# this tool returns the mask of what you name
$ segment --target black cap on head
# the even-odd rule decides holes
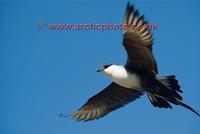
[[[108,68],[110,66],[114,64],[106,64],[105,66],[104,64],[104,69]]]
[[[96,70],[98,72],[100,72],[112,65],[114,64],[107,64],[102,67]]]

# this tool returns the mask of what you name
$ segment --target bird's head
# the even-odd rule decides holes
[[[111,73],[112,69],[114,65],[112,64],[107,64],[101,67],[96,70],[97,72],[110,73]]]

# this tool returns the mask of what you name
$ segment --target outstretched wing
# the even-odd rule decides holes
[[[124,28],[124,37],[123,44],[126,50],[128,55],[128,59],[126,65],[125,65],[127,69],[132,70],[144,70],[149,72],[147,73],[152,73],[156,74],[158,72],[156,62],[153,56],[152,51],[153,40],[152,35],[149,30],[147,22],[145,21],[143,16],[139,16],[139,15],[138,11],[133,8],[133,6],[128,3],[125,15],[125,23],[123,23],[127,26],[125,30]]]
[[[115,110],[123,106],[139,97],[139,96],[143,94],[143,92],[131,89],[125,88],[113,82],[111,84],[102,91],[97,94],[89,99],[86,104],[83,105],[77,112],[73,113],[72,117],[79,121],[87,121],[91,120],[98,119],[104,116],[110,112]]]

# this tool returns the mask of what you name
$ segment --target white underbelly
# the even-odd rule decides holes
[[[142,89],[140,82],[140,78],[135,74],[127,74],[123,76],[118,76],[120,77],[116,76],[112,77],[112,80],[118,84],[124,87],[137,90],[142,90],[141,87]]]

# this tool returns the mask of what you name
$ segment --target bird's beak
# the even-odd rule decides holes
[[[96,68],[96,72],[101,72],[105,69],[102,67],[97,69]]]

